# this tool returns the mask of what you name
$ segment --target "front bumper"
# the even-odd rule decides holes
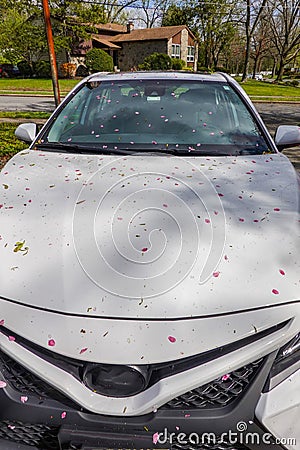
[[[145,391],[133,397],[118,399],[95,394],[67,370],[63,370],[56,362],[58,356],[55,352],[51,357],[36,350],[36,345],[21,337],[10,339],[9,331],[2,328],[0,335],[0,379],[8,384],[0,390],[0,450],[17,449],[25,445],[29,448],[50,449],[129,449],[170,448],[174,449],[247,450],[259,450],[278,449],[299,450],[300,437],[297,416],[300,406],[299,384],[300,370],[270,390],[268,376],[278,350],[298,333],[299,326],[296,312],[289,308],[275,308],[275,313],[265,316],[272,319],[271,326],[233,343],[208,352],[212,357],[191,368],[187,367],[182,371],[162,379]],[[93,411],[93,397],[98,397],[99,411]],[[115,400],[122,400],[122,407],[120,411],[114,406]],[[287,399],[292,399],[294,403],[287,408]],[[267,444],[263,439],[266,433],[270,433]],[[126,406],[131,399],[131,409],[126,410]],[[232,383],[225,380],[229,374]],[[79,395],[82,389],[85,393],[84,397]],[[148,397],[148,405],[142,401]],[[276,315],[279,319],[274,327]],[[296,437],[296,441],[286,441]],[[295,422],[288,421],[291,416]],[[276,412],[276,421],[272,419]]]
[[[264,445],[262,438],[265,431],[255,418],[255,410],[275,357],[275,351],[261,361],[251,382],[234,401],[224,406],[209,408],[183,408],[179,407],[167,408],[162,407],[150,414],[136,417],[118,417],[95,414],[85,411],[66,397],[52,388],[44,386],[44,382],[33,376],[25,382],[31,384],[33,394],[28,395],[25,401],[19,401],[25,394],[22,390],[26,371],[14,365],[14,373],[4,389],[0,389],[0,450],[9,448],[7,444],[13,442],[16,450],[19,445],[43,449],[101,449],[124,448],[128,449],[155,448],[190,449],[213,449],[217,450],[236,449],[269,449],[270,445]],[[261,437],[255,442],[251,442],[245,436],[250,433]],[[2,359],[1,375],[7,375],[7,356],[4,364]],[[272,449],[277,450],[284,448],[271,439]],[[161,433],[159,440],[155,445],[152,440],[156,433]],[[214,433],[211,437],[214,441],[208,442],[204,435],[208,433]],[[229,430],[234,434],[222,438],[222,442],[218,442],[224,432],[228,435]],[[247,427],[244,434],[239,432],[241,424]],[[195,439],[195,432],[199,437],[200,447]],[[191,435],[193,435],[192,443],[188,442]]]

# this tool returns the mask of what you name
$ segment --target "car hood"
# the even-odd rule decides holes
[[[232,157],[177,157],[144,153],[122,157],[114,155],[78,155],[28,150],[20,153],[10,160],[1,173],[0,227],[0,296],[6,299],[46,310],[85,316],[116,318],[174,318],[201,317],[286,303],[299,298],[299,218],[298,214],[299,196],[296,173],[287,158],[280,154]]]

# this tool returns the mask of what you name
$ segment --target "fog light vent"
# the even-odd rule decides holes
[[[134,366],[110,365],[88,364],[84,370],[83,381],[85,385],[95,392],[110,397],[126,397],[135,395],[145,390],[148,384],[151,372],[149,366]]]

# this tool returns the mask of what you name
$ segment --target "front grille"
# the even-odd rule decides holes
[[[2,421],[0,424],[0,439],[9,440],[18,444],[23,444],[45,450],[55,449],[59,449],[59,446],[57,438],[58,430],[60,430],[56,427],[52,427],[42,424],[25,424],[21,422],[9,421]]]
[[[169,401],[169,402],[162,406],[162,409],[188,409],[213,408],[227,406],[243,394],[261,367],[263,359],[260,359],[230,373],[218,378],[211,382],[183,394]]]
[[[0,352],[0,370],[6,382],[13,388],[22,394],[30,394],[38,397],[41,403],[47,399],[52,399],[58,401],[66,406],[73,407],[71,408],[79,409],[78,405],[77,405],[64,395],[29,371],[20,364],[15,361],[3,352]]]

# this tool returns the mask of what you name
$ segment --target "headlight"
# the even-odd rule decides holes
[[[84,370],[83,379],[84,384],[94,391],[105,396],[114,397],[125,397],[132,396],[146,389],[150,376],[150,371],[147,366],[140,367],[134,366],[110,365],[88,364]]]
[[[270,374],[270,384],[269,389],[273,388],[293,373],[300,368],[300,332],[295,337],[279,350],[274,362]]]

